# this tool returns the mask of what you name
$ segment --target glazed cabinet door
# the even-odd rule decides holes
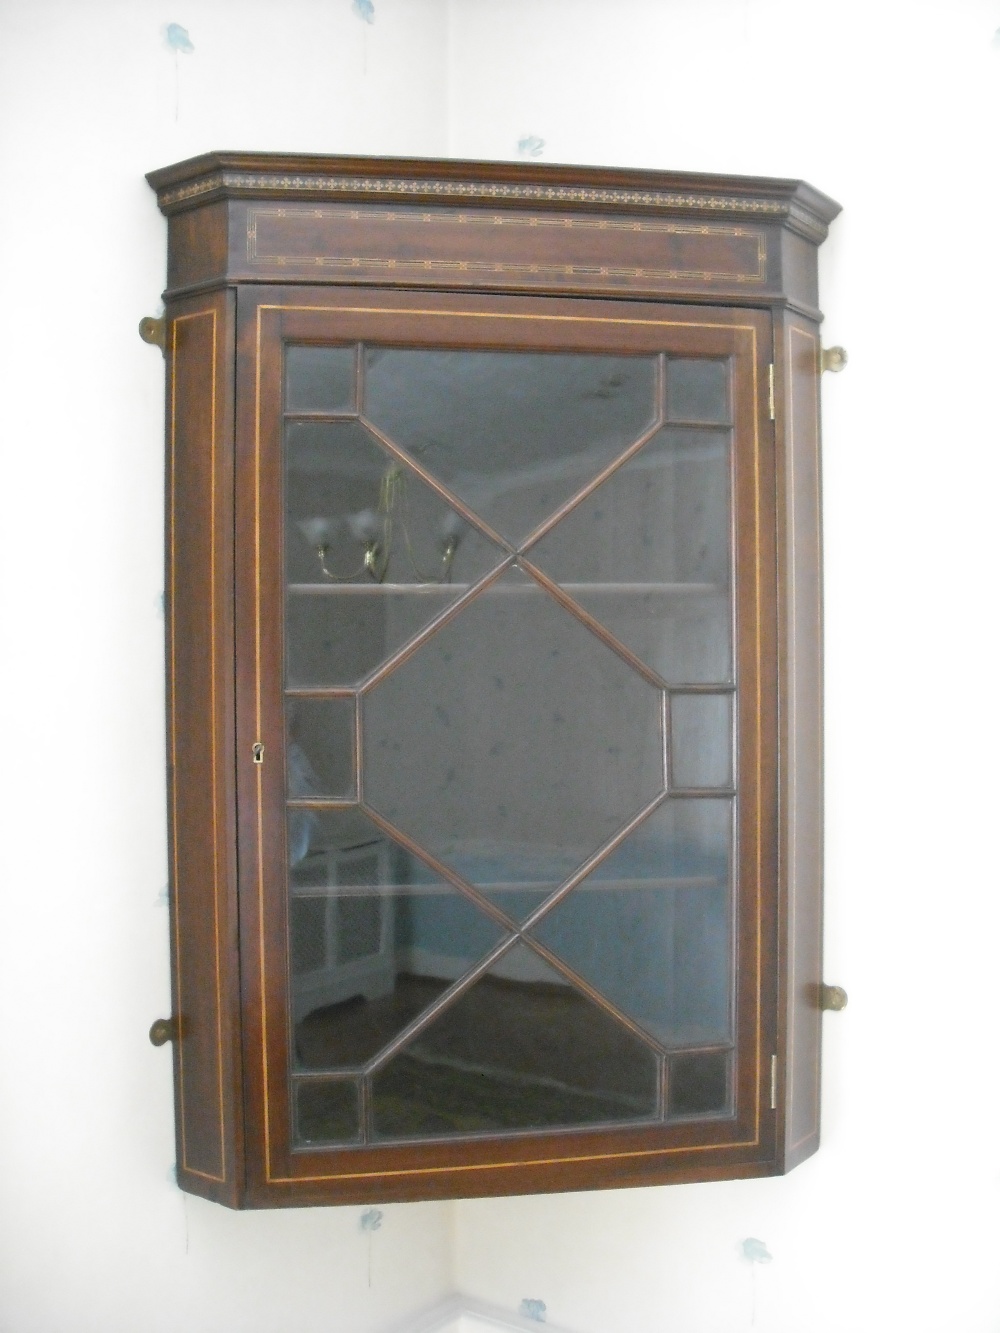
[[[772,326],[767,313],[622,301],[260,287],[238,293],[236,524],[237,781],[248,1202],[257,1205],[522,1192],[760,1173],[777,1156],[771,1056],[778,1050],[774,442],[767,398]]]

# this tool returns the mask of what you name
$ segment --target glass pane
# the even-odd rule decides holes
[[[730,869],[732,828],[731,801],[692,799],[665,802],[599,866],[536,924],[530,933],[619,1008],[667,1047],[725,1039],[729,1036],[732,977]]]
[[[360,1136],[358,1087],[354,1081],[340,1081],[324,1082],[300,1082],[297,1088],[297,1121],[296,1142],[301,1145],[320,1143],[343,1143],[356,1142]]]
[[[346,347],[291,345],[286,348],[286,374],[285,403],[286,411],[293,412],[317,411],[330,413],[355,411],[356,350],[354,346]]]
[[[668,800],[465,992],[447,1000],[447,992],[665,788],[664,695],[614,649],[620,643],[673,687],[732,681],[729,363],[680,358],[667,366],[667,425],[502,574],[371,685],[364,681],[510,557],[373,434],[376,427],[510,544],[521,543],[652,428],[657,409],[657,357],[365,349],[364,402],[355,402],[355,348],[289,347],[286,365],[286,412],[361,413],[359,420],[285,422],[286,675],[292,686],[361,687],[360,734],[355,735],[355,699],[288,699],[288,795],[364,802],[338,811],[288,807],[290,1016],[293,1069],[322,1075],[295,1083],[296,1142],[329,1144],[637,1122],[662,1116],[663,1047],[669,1049],[668,1114],[716,1113],[729,1107],[729,1054],[698,1049],[730,1041],[732,997],[731,800],[705,797]],[[711,788],[732,782],[731,693],[692,694],[670,693],[670,770],[674,785]],[[372,821],[367,806],[469,886],[463,893]],[[550,950],[625,1017],[619,1020],[540,957],[530,940]],[[597,633],[552,597],[530,573],[535,564],[603,627]],[[370,1101],[356,1080],[400,1036],[405,1044],[370,1076]],[[501,909],[508,923],[495,921],[477,892]]]
[[[713,423],[728,423],[730,419],[728,398],[729,394],[729,362],[697,359],[668,360],[667,375],[667,419],[671,421],[683,421]]]
[[[635,654],[667,680],[679,683],[723,683],[731,679],[730,616],[730,433],[665,428],[530,549],[527,558],[558,583]]]
[[[409,453],[509,541],[519,542],[653,424],[656,410],[656,358],[509,352],[423,351],[372,348],[366,351],[364,415]]]
[[[297,1065],[301,1068],[351,1068],[368,1060],[504,937],[505,932],[467,897],[439,879],[356,808],[340,811],[310,811],[309,850],[290,869],[291,1000]],[[289,812],[289,829],[300,812]]]
[[[668,1118],[727,1111],[730,1107],[729,1088],[729,1074],[730,1056],[726,1051],[673,1056],[669,1061],[667,1109]]]
[[[357,682],[498,563],[503,552],[466,523],[407,467],[399,465],[358,422],[298,423],[288,425],[286,486],[287,674],[291,686],[351,685]]]
[[[658,1060],[647,1047],[575,989],[524,945],[516,946],[373,1077],[372,1097],[375,1134],[382,1139],[624,1122],[653,1117],[657,1111]]]
[[[581,860],[554,846],[538,848],[520,848],[514,843],[503,844],[495,840],[483,839],[479,841],[468,840],[452,845],[446,863],[515,922],[520,922],[538,907],[562,881],[568,879]],[[415,868],[417,883],[424,876],[433,881],[433,871],[419,864]]]
[[[496,894],[552,889],[663,789],[660,694],[535,582],[516,572],[508,574],[475,599],[363,697],[363,744],[366,803],[475,885]]]
[[[732,783],[732,696],[705,694],[675,695],[671,696],[671,748],[673,784],[678,787],[729,787]]]
[[[288,739],[286,755],[288,796],[303,798],[349,799],[354,794],[354,699],[337,698],[320,700],[302,699],[286,700],[286,720]],[[292,846],[301,851],[301,839]]]

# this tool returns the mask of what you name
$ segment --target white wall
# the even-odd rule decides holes
[[[510,155],[512,139],[537,134],[552,159],[805,177],[845,205],[820,256],[826,344],[843,342],[852,360],[842,376],[824,376],[828,769],[827,979],[849,989],[849,1010],[825,1019],[824,1147],[787,1179],[457,1205],[456,1273],[464,1289],[514,1310],[524,1296],[545,1300],[550,1321],[587,1333],[732,1333],[752,1327],[754,1272],[759,1333],[995,1333],[1000,1327],[1000,1090],[995,989],[998,938],[996,641],[1000,347],[997,244],[1000,101],[1000,4],[975,0],[847,0],[834,6],[791,0],[500,0],[463,4],[452,4],[450,151],[458,155]],[[774,1262],[755,1270],[740,1257],[746,1236],[766,1241]]]
[[[1000,1147],[995,985],[998,915],[995,661],[997,441],[997,154],[1000,0],[843,0],[837,7],[786,0],[374,0],[376,23],[364,25],[346,0],[186,0],[175,8],[145,0],[0,0],[0,291],[0,414],[4,829],[0,845],[0,1331],[15,1333],[376,1333],[456,1284],[514,1311],[525,1296],[545,1300],[551,1322],[587,1333],[736,1333],[755,1324],[764,1333],[995,1333],[1000,1326]],[[148,1046],[145,1029],[168,1005],[162,716],[162,361],[134,333],[164,283],[165,229],[142,173],[210,147],[513,157],[524,134],[546,139],[546,159],[804,176],[846,205],[822,254],[827,340],[849,347],[849,370],[824,382],[828,646],[828,977],[851,991],[851,1008],[827,1019],[825,1142],[820,1154],[784,1180],[449,1205],[391,1206],[369,1244],[357,1208],[237,1215],[179,1194],[168,1178],[173,1154],[169,1056]],[[752,1271],[738,1251],[749,1235],[766,1240],[775,1262]],[[195,52],[172,55],[160,30],[170,21],[188,28]]]
[[[164,798],[162,565],[163,361],[135,332],[140,316],[157,312],[165,278],[166,228],[143,173],[210,148],[413,153],[446,151],[446,123],[443,72],[447,13],[440,0],[378,0],[376,24],[368,27],[345,3],[167,0],[0,0],[0,258],[4,304],[0,325],[3,629],[4,784],[0,937],[0,1330],[18,1333],[360,1333],[382,1328],[449,1289],[449,1204],[385,1208],[382,1227],[368,1239],[356,1208],[237,1214],[179,1193],[169,1177],[174,1157],[170,1052],[151,1048],[145,1031],[169,1006]],[[173,56],[160,30],[170,21],[188,28],[194,53]]]

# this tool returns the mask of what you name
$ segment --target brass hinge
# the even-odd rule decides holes
[[[166,317],[145,317],[139,322],[138,331],[143,341],[159,347],[162,353],[166,356]]]
[[[774,1053],[771,1058],[771,1079],[770,1102],[770,1109],[777,1110],[778,1082],[778,1056]]]
[[[775,368],[774,363],[770,363],[768,369],[768,374],[769,390],[768,394],[769,410],[769,416],[772,421],[776,420],[775,405]]]

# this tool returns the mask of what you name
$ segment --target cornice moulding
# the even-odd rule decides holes
[[[633,210],[658,215],[702,213],[707,217],[778,222],[817,244],[826,236],[828,224],[840,210],[839,205],[804,182],[794,180],[532,164],[412,159],[295,156],[280,154],[211,153],[149,174],[147,179],[157,192],[159,206],[167,215],[223,198],[266,198],[277,195],[309,200],[391,201],[411,204],[453,202],[478,207],[517,207]]]

